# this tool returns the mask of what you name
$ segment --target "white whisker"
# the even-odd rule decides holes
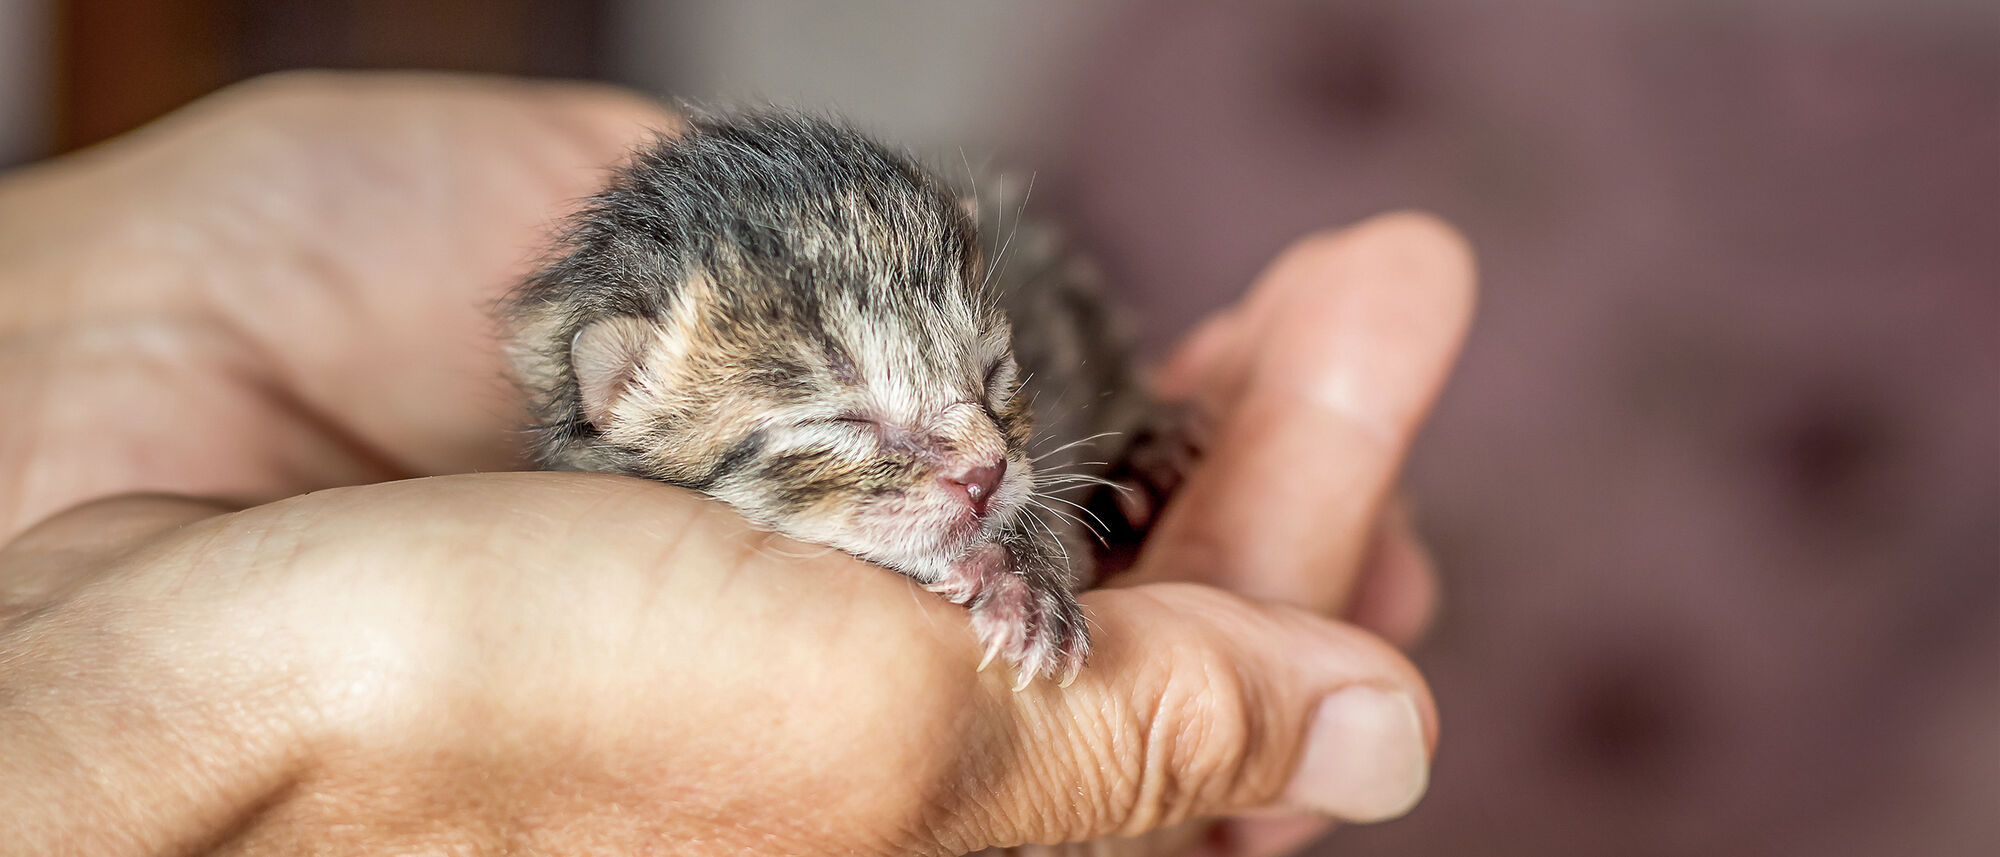
[[[983,208],[977,187],[976,175],[971,167],[965,153],[964,148],[960,145],[958,152],[967,174],[969,187],[974,197],[974,203],[975,219],[979,214],[983,214]]]
[[[1105,431],[1080,439],[1072,441],[1054,449],[1038,454],[1032,461],[1039,461],[1047,457],[1057,454],[1074,447],[1107,437],[1113,437],[1123,434],[1119,431]]]
[[[1088,508],[1078,503],[1063,498],[1045,494],[1044,498],[1064,503],[1077,509],[1096,523],[1100,532],[1108,532],[1110,528],[1101,518]],[[1082,520],[1076,521],[1082,526]]]
[[[1054,480],[1046,482],[1036,481],[1036,488],[1065,488],[1077,485],[1088,485],[1102,487],[1122,492],[1128,495],[1135,495],[1136,491],[1132,487],[1102,478],[1077,474],[1071,474],[1060,480]]]
[[[1111,462],[1099,460],[1075,462],[1069,466],[1075,467],[1109,467]],[[1041,472],[1053,476],[1084,475],[1078,472],[1054,469],[1049,469]]]
[[[1030,514],[1028,519],[1042,527],[1056,546],[1064,561],[1066,570],[1073,569],[1074,563],[1062,539],[1049,524],[1038,515]],[[1038,509],[1054,512],[1054,510],[1036,503],[1028,507],[1024,507],[1031,512]]]
[[[1038,507],[1074,524],[1087,533],[1100,544],[1108,548],[1109,546],[1100,530],[1092,527],[1086,522],[1074,514],[1068,513],[1037,501]]]
[[[998,274],[1003,271],[1007,260],[1008,251],[1022,221],[1027,203],[1031,197],[1034,183],[1038,173],[1031,172],[1027,187],[1024,192],[1013,223],[996,256],[994,263],[988,268],[987,275],[979,287],[983,293]]]

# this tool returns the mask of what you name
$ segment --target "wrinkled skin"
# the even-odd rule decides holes
[[[0,698],[0,818],[25,851],[315,853],[958,853],[1002,844],[1071,842],[1092,853],[1282,854],[1342,815],[1365,821],[1402,811],[1339,770],[1298,763],[1317,701],[1358,685],[1415,706],[1408,759],[1427,760],[1437,724],[1423,681],[1391,646],[1420,634],[1433,600],[1429,563],[1389,496],[1402,455],[1453,357],[1470,309],[1471,265],[1459,239],[1432,219],[1399,215],[1305,241],[1281,258],[1240,308],[1208,325],[1161,375],[1162,389],[1210,412],[1217,440],[1129,577],[1084,599],[1102,648],[1074,686],[1011,692],[1001,677],[973,672],[975,640],[953,608],[864,563],[752,531],[724,508],[668,486],[590,474],[510,474],[517,422],[484,306],[521,275],[546,226],[645,128],[672,124],[654,106],[605,89],[427,77],[302,76],[240,86],[115,144],[6,178],[0,193],[0,458]]]

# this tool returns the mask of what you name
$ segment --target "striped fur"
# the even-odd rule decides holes
[[[549,467],[622,473],[694,488],[726,501],[759,526],[841,549],[909,576],[970,607],[988,656],[1005,655],[1022,683],[1036,675],[1071,677],[1087,656],[1088,640],[1073,590],[1091,576],[1096,555],[1085,515],[1118,516],[1097,484],[1157,412],[1142,397],[1087,270],[1047,227],[1024,219],[1021,189],[1003,182],[978,191],[971,205],[911,159],[837,123],[794,113],[765,112],[697,118],[684,133],[639,151],[572,222],[555,257],[516,292],[508,307],[516,369],[531,401],[537,458]],[[968,464],[1005,459],[1004,475],[980,516],[940,476]],[[1107,532],[1133,532],[1123,519]]]

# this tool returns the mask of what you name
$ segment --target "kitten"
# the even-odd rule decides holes
[[[1130,468],[1137,448],[1171,434],[1141,390],[1088,271],[1046,226],[1021,223],[1025,197],[1007,184],[965,201],[914,161],[838,123],[793,112],[696,117],[683,132],[638,152],[573,220],[554,259],[519,288],[509,304],[516,369],[530,396],[538,460],[553,468],[623,473],[697,489],[729,504],[758,526],[843,550],[913,578],[969,610],[987,662],[1001,655],[1015,666],[1017,689],[1039,675],[1070,681],[1089,655],[1085,620],[1073,592],[1091,577],[1099,555],[1128,553],[1175,477],[1164,468]]]

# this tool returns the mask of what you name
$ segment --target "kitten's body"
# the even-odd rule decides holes
[[[1045,227],[1021,222],[1022,197],[1006,187],[981,188],[976,220],[944,185],[909,159],[838,125],[790,113],[698,119],[684,133],[639,153],[576,219],[557,258],[522,287],[511,305],[517,369],[531,397],[539,458],[546,466],[633,474],[701,490],[730,503],[754,522],[801,539],[834,546],[903,573],[970,607],[988,656],[1006,655],[1023,683],[1036,674],[1069,677],[1088,655],[1087,635],[1073,592],[1092,573],[1094,541],[1082,516],[1096,515],[1115,538],[1135,530],[1099,492],[1106,473],[1153,419],[1086,271]]]

